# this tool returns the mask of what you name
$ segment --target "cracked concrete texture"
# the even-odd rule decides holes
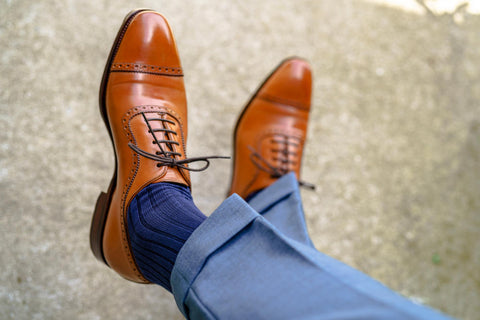
[[[302,192],[310,233],[318,249],[362,270],[400,292],[459,318],[476,319],[480,311],[480,98],[479,16],[465,14],[460,25],[449,16],[418,15],[361,1],[345,0],[308,1],[308,0],[242,1],[138,1],[134,6],[153,8],[165,14],[174,29],[183,63],[189,103],[190,136],[188,146],[190,156],[231,153],[231,133],[239,111],[259,83],[285,56],[300,55],[311,61],[315,76],[313,108],[303,169],[304,179],[319,186],[317,192]],[[89,250],[88,237],[92,209],[99,191],[106,188],[114,166],[110,142],[98,112],[97,94],[103,67],[116,31],[132,4],[127,1],[0,1],[0,180],[1,202],[0,229],[1,239],[0,312],[2,319],[94,319],[182,319],[171,296],[158,287],[128,283],[96,261]],[[193,195],[199,207],[208,214],[223,200],[229,181],[229,161],[216,161],[208,172],[193,174]]]

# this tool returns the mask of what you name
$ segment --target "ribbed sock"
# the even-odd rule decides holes
[[[206,218],[195,205],[188,187],[172,183],[157,183],[148,186],[135,196],[128,209],[128,231],[134,257],[139,269],[146,279],[162,286],[171,292],[170,277],[177,255],[185,242],[193,232]]]

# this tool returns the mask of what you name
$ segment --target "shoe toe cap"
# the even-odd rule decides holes
[[[298,107],[302,109],[309,109],[311,102],[312,80],[312,74],[310,66],[305,60],[296,57],[285,60],[275,71],[265,83],[260,90],[258,94],[259,97],[279,103]]]
[[[136,63],[135,69],[142,68],[146,71],[150,68],[159,68],[157,67],[180,69],[181,65],[174,37],[170,27],[165,17],[156,12],[150,11],[141,11],[134,16],[126,28],[115,57],[113,63]]]

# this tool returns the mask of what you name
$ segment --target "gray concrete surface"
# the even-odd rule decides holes
[[[91,214],[98,192],[107,187],[113,168],[113,157],[109,140],[98,112],[97,92],[105,60],[123,16],[134,7],[150,7],[167,15],[174,30],[185,70],[190,110],[189,155],[231,154],[231,133],[238,113],[252,91],[280,60],[294,54],[311,60],[315,77],[315,95],[303,171],[305,180],[318,184],[317,192],[302,191],[310,232],[318,249],[356,267],[406,295],[462,319],[478,319],[480,312],[480,55],[480,17],[464,13],[455,23],[451,15],[419,15],[358,0],[224,1],[128,1],[0,0],[0,249],[0,319],[182,319],[171,296],[160,288],[128,283],[95,260],[89,250],[88,237]],[[193,174],[194,196],[200,208],[209,213],[223,200],[229,181],[230,162],[217,160],[207,172]]]

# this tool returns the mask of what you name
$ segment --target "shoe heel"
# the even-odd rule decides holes
[[[102,262],[108,265],[105,259],[103,252],[103,233],[107,215],[109,198],[108,194],[102,191],[98,197],[96,204],[91,224],[90,235],[90,243],[91,249],[95,257]]]

